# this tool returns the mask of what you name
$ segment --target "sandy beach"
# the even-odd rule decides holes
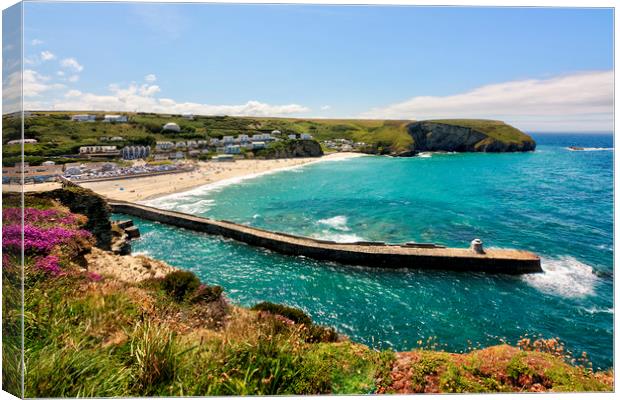
[[[359,153],[346,153],[342,152],[329,154],[319,158],[302,158],[263,160],[238,160],[234,162],[199,162],[197,169],[191,172],[118,180],[82,183],[81,185],[111,199],[121,200],[133,202],[147,200],[174,193],[186,191],[204,185],[235,178],[287,169],[312,163],[358,157],[364,155]],[[32,191],[38,185],[28,185]]]

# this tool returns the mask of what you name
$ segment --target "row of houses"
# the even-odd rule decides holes
[[[131,160],[142,159],[147,158],[150,154],[150,150],[151,152],[150,146],[125,146],[121,151],[121,155],[124,160]]]
[[[92,114],[77,114],[71,116],[71,121],[82,122],[96,122],[96,115]],[[111,115],[104,115],[103,122],[115,122],[122,123],[128,121],[128,117],[125,115],[115,115],[109,114]]]

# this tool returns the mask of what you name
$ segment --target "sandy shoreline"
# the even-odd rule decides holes
[[[333,153],[319,158],[302,158],[263,160],[240,160],[233,162],[199,162],[197,169],[192,172],[107,181],[82,183],[81,186],[91,189],[97,193],[112,199],[134,202],[150,200],[167,195],[183,192],[202,186],[230,180],[237,180],[241,178],[249,178],[272,172],[289,169],[318,162],[346,159],[365,155],[358,153]],[[35,190],[37,185],[29,185],[26,189]],[[49,190],[47,187],[40,190]]]

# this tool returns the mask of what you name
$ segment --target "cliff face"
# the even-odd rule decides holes
[[[307,157],[318,157],[324,154],[320,144],[315,140],[288,140],[286,141],[276,142],[272,144],[267,148],[260,151],[257,155],[267,158],[284,158]]]
[[[513,135],[505,138],[497,137],[482,130],[462,125],[425,121],[409,124],[408,132],[413,138],[412,152],[429,151],[472,152],[516,152],[531,151],[535,149],[536,143],[531,137],[509,126],[502,124]],[[492,123],[501,124],[496,122]]]

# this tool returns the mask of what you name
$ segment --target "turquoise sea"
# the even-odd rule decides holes
[[[587,352],[595,367],[606,368],[613,364],[613,135],[571,135],[535,135],[538,145],[536,152],[519,154],[435,154],[412,158],[364,157],[339,161],[327,161],[217,187],[205,187],[151,201],[150,205],[286,232],[339,241],[372,240],[390,242],[423,241],[465,248],[473,238],[481,238],[487,247],[506,247],[532,250],[542,256],[545,273],[518,277],[416,270],[382,270],[333,264],[277,254],[240,243],[133,218],[143,235],[133,243],[133,249],[195,272],[204,282],[223,285],[230,301],[247,306],[265,300],[301,307],[319,323],[332,326],[353,339],[374,346],[405,350],[414,347],[417,341],[432,336],[449,351],[466,351],[468,346],[497,344],[501,338],[514,343],[524,334],[559,338],[575,353]],[[568,146],[584,146],[586,151],[569,151]]]

